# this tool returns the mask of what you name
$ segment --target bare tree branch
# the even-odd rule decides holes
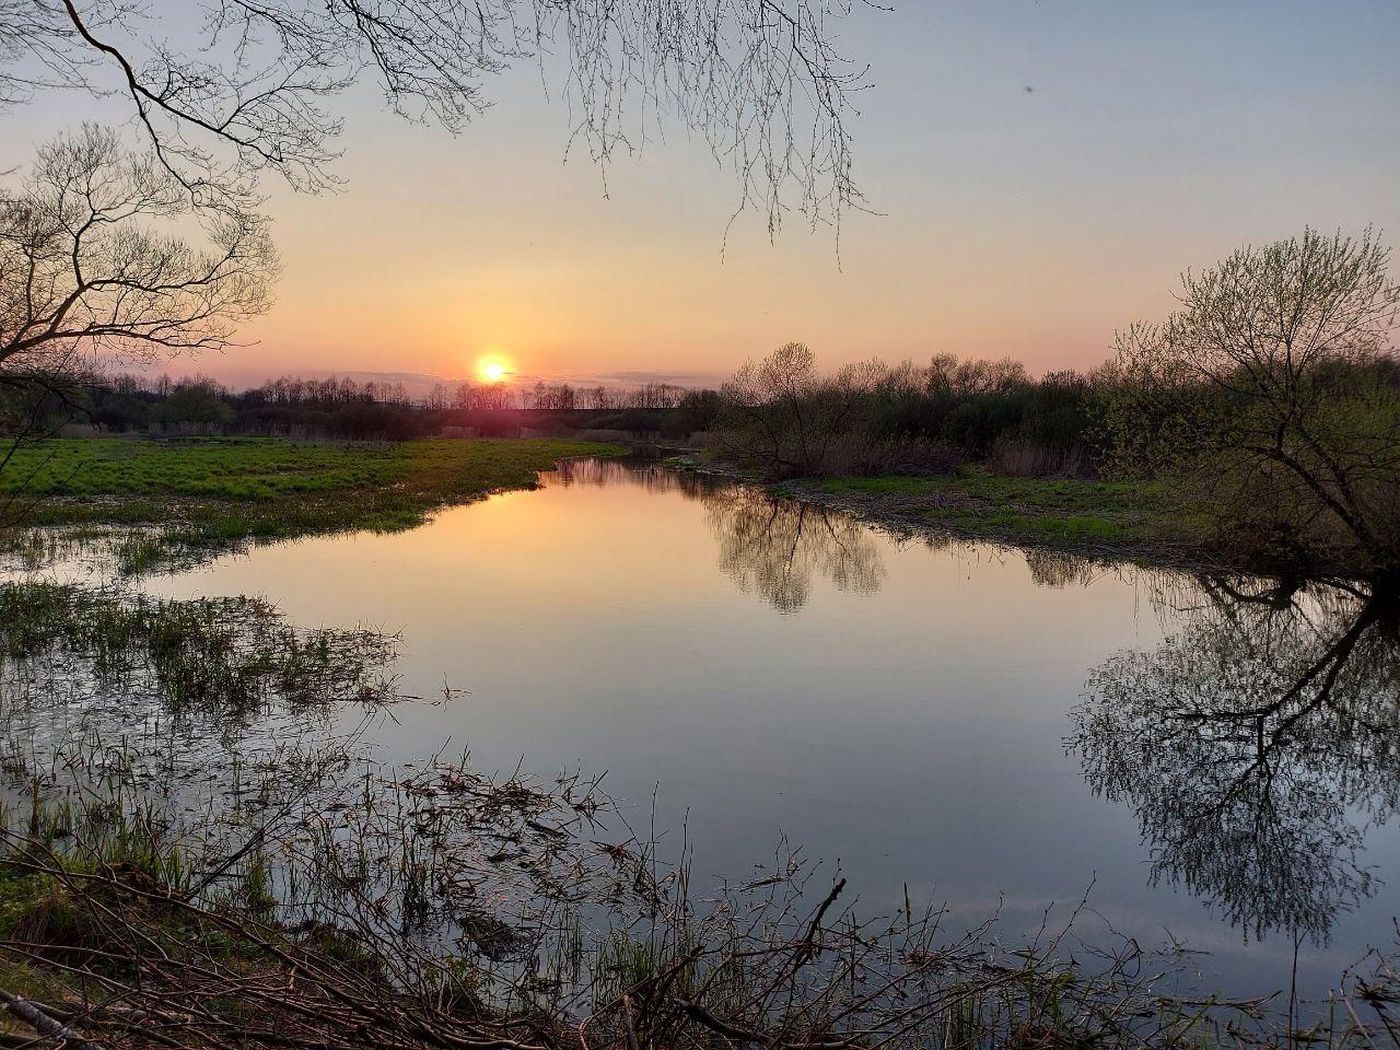
[[[181,46],[170,43],[166,5],[130,0],[0,0],[0,104],[25,102],[45,89],[70,88],[124,101],[135,124],[163,165],[200,206],[251,208],[259,176],[272,171],[302,191],[333,188],[341,121],[329,108],[335,95],[367,76],[378,82],[389,108],[411,120],[435,122],[455,133],[489,106],[482,83],[524,61],[561,62],[574,129],[572,136],[600,165],[637,148],[669,118],[707,142],[715,158],[731,169],[740,187],[739,208],[763,211],[773,233],[794,209],[813,224],[838,221],[842,210],[861,201],[851,174],[852,97],[864,84],[866,70],[840,54],[834,43],[838,22],[868,0],[279,0],[207,0]],[[187,23],[192,4],[174,8]]]
[[[150,360],[161,354],[225,348],[240,321],[264,311],[270,302],[269,281],[278,267],[262,216],[238,211],[194,212],[178,183],[153,160],[126,154],[114,133],[91,125],[42,147],[32,171],[17,190],[0,195],[0,367],[11,375],[62,375],[89,369],[103,359]],[[202,245],[181,235],[199,233]]]

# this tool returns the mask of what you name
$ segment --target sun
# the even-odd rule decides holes
[[[500,355],[491,355],[479,359],[476,366],[477,375],[480,380],[488,384],[494,384],[504,382],[513,371],[509,361]]]

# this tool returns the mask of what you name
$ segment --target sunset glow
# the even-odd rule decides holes
[[[477,363],[476,370],[478,379],[482,382],[489,384],[503,383],[513,371],[509,361],[503,357],[496,355],[480,358]]]
[[[1400,135],[1391,134],[1400,100],[1392,42],[1400,37],[1400,3],[1338,0],[1338,5],[1264,4],[1117,5],[1022,5],[1011,18],[995,4],[858,5],[842,25],[842,49],[869,66],[852,174],[869,207],[851,213],[812,236],[796,218],[771,239],[762,205],[734,215],[740,189],[697,138],[677,133],[604,172],[582,153],[561,164],[574,118],[538,75],[495,78],[491,113],[453,137],[392,116],[375,90],[347,95],[334,172],[345,192],[289,195],[269,182],[280,268],[272,310],[240,327],[238,353],[179,357],[159,367],[176,375],[204,373],[240,389],[281,374],[413,376],[421,387],[466,376],[475,385],[531,385],[536,375],[585,386],[661,381],[716,388],[741,365],[795,339],[810,345],[824,370],[873,357],[926,363],[935,354],[1022,360],[1031,373],[1097,366],[1110,356],[1116,330],[1138,318],[1164,316],[1182,268],[1207,266],[1238,246],[1290,235],[1301,228],[1400,231],[1400,202],[1387,175],[1400,165]],[[4,109],[15,166],[48,131],[106,111],[78,112],[65,92],[42,92],[22,109]],[[569,80],[566,54],[541,72]],[[199,9],[159,0],[153,9]]]

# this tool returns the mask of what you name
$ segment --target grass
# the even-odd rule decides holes
[[[845,506],[875,517],[949,529],[966,535],[1055,546],[1109,548],[1122,551],[1163,549],[1180,541],[1183,526],[1155,504],[1152,488],[1144,484],[1060,478],[1018,477],[994,474],[981,467],[966,467],[951,475],[842,477],[796,483],[792,488],[795,494]]]
[[[151,696],[172,713],[198,707],[227,714],[250,714],[275,705],[295,709],[341,702],[390,703],[396,698],[392,681],[380,673],[396,655],[395,639],[369,629],[298,629],[288,625],[275,608],[254,597],[228,597],[168,600],[111,588],[94,589],[74,584],[32,580],[0,583],[0,693],[13,713],[25,697],[36,691],[34,679],[23,673],[30,664],[55,672],[67,682],[70,700],[87,684],[104,694],[134,709],[137,697]]]
[[[314,444],[267,438],[198,438],[175,441],[111,439],[54,439],[23,448],[0,476],[0,506],[12,497],[28,506],[24,523],[39,526],[159,526],[159,532],[132,536],[121,551],[121,567],[131,572],[157,564],[176,552],[226,548],[250,539],[266,540],[356,529],[392,531],[419,526],[433,510],[502,490],[534,487],[538,474],[563,458],[619,454],[620,447],[591,442],[544,439],[427,440],[389,444]]]
[[[63,846],[0,822],[0,1047],[53,1045],[34,1037],[43,1024],[69,1026],[70,1045],[272,1048],[493,1047],[540,1050],[577,1046],[606,1050],[753,1045],[781,1047],[910,1050],[1195,1050],[1303,1045],[1333,1050],[1372,1050],[1395,1040],[1386,1005],[1395,1001],[1396,979],[1388,957],[1341,986],[1338,1000],[1296,1032],[1262,1000],[1230,1001],[1166,991],[1173,975],[1136,945],[1119,956],[1087,954],[1086,964],[1065,959],[1070,926],[1009,952],[994,946],[988,925],[948,939],[940,934],[942,912],[907,913],[861,925],[846,908],[828,914],[844,880],[815,909],[781,893],[727,898],[712,917],[663,897],[649,922],[583,932],[576,988],[541,980],[534,960],[518,971],[501,971],[461,941],[428,942],[405,931],[369,931],[351,911],[337,913],[343,926],[287,913],[263,861],[227,876],[234,885],[202,895],[151,858],[181,853],[180,873],[203,870],[214,857],[200,854],[197,838],[174,846],[161,825],[117,811],[112,819],[128,822],[146,850],[117,852],[76,835]],[[504,999],[493,991],[504,977],[518,993]],[[425,965],[406,970],[402,949]]]

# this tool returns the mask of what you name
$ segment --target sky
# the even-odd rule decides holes
[[[738,196],[733,177],[678,129],[603,173],[583,155],[564,160],[570,113],[542,89],[540,69],[529,65],[486,85],[494,107],[457,137],[387,115],[369,86],[344,98],[343,192],[310,197],[273,186],[269,203],[284,267],[272,312],[246,327],[246,346],[174,367],[242,385],[280,374],[395,372],[468,379],[482,355],[506,354],[522,377],[627,383],[653,378],[696,384],[717,382],[739,365],[793,339],[809,343],[825,367],[865,358],[925,361],[933,353],[1019,358],[1033,371],[1091,367],[1108,357],[1115,329],[1167,313],[1181,270],[1207,265],[1239,245],[1293,235],[1305,225],[1356,232],[1369,224],[1400,237],[1400,1],[1141,2],[897,0],[891,12],[859,5],[838,31],[841,50],[871,66],[855,125],[855,175],[873,213],[847,213],[839,236],[791,224],[770,244],[764,216],[750,212],[725,231]],[[80,98],[4,117],[8,142],[84,117]]]

